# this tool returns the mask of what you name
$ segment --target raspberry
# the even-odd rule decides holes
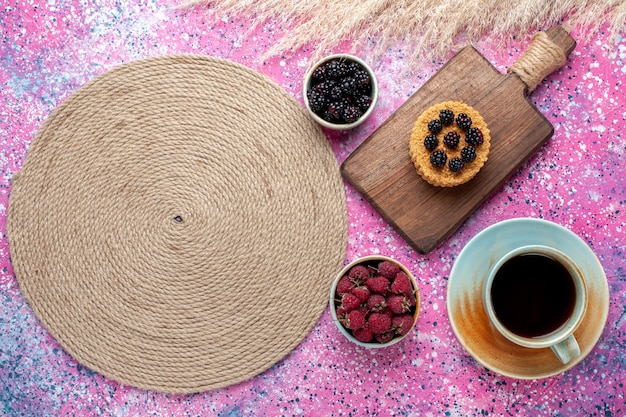
[[[476,151],[474,147],[472,146],[465,146],[461,151],[461,157],[464,162],[468,163],[474,161],[476,157]]]
[[[389,280],[386,278],[381,276],[377,276],[368,279],[365,284],[369,289],[371,291],[378,294],[384,294],[388,291],[389,287]]]
[[[364,343],[368,343],[372,341],[374,337],[374,335],[370,328],[366,326],[359,329],[353,331],[353,336],[359,341]]]
[[[396,275],[396,277],[391,285],[391,291],[396,294],[401,294],[406,296],[410,300],[414,299],[414,291],[413,286],[410,279],[404,272],[401,272]]]
[[[447,159],[447,154],[443,151],[435,151],[430,155],[430,159],[431,163],[435,168],[439,168],[443,167],[446,163]]]
[[[354,287],[351,292],[362,302],[364,302],[368,300],[370,296],[370,291],[367,287],[361,286],[357,287]]]
[[[387,343],[392,340],[394,336],[394,332],[393,331],[389,331],[384,333],[375,335],[376,340],[380,343]]]
[[[383,261],[378,264],[378,271],[380,275],[386,278],[391,279],[395,278],[396,275],[401,271],[400,267],[396,264],[392,262],[388,261]]]
[[[368,299],[366,302],[367,308],[371,311],[379,311],[383,310],[387,306],[385,297],[379,294],[372,294]]]
[[[477,128],[470,128],[467,133],[466,136],[466,142],[471,145],[476,146],[481,145],[484,141],[484,137],[482,132]]]
[[[366,321],[365,316],[362,311],[358,310],[353,310],[348,313],[344,322],[344,326],[350,330],[354,330],[359,329],[365,326]]]
[[[388,315],[376,312],[375,313],[371,313],[367,321],[369,327],[374,334],[381,334],[386,332],[390,330],[392,321]]]
[[[456,122],[459,127],[464,130],[468,130],[471,126],[472,122],[471,118],[466,114],[465,113],[461,113],[456,117]]]
[[[441,121],[437,119],[433,120],[431,120],[428,124],[428,129],[435,135],[441,132],[443,126],[442,125]]]
[[[460,134],[457,132],[452,131],[447,133],[444,137],[444,143],[448,148],[452,149],[456,149],[459,143],[460,139]]]
[[[409,312],[411,309],[411,304],[405,295],[393,295],[387,298],[387,303],[390,309],[394,314],[398,315]]]
[[[361,301],[359,298],[354,295],[350,293],[342,294],[340,308],[344,309],[346,313],[348,313],[360,307]]]
[[[337,294],[340,295],[351,292],[354,288],[355,287],[352,281],[350,280],[349,276],[346,275],[341,278],[337,284],[336,291]]]
[[[370,276],[370,272],[365,266],[361,265],[357,265],[352,267],[348,273],[348,275],[354,283],[364,283]]]
[[[401,335],[401,336],[407,334],[411,329],[414,323],[414,319],[412,315],[408,314],[404,314],[396,316],[392,319],[392,325],[391,325],[394,330],[396,334]]]
[[[427,135],[424,141],[424,145],[425,147],[428,151],[432,151],[438,146],[439,142],[436,136],[434,135]]]
[[[391,320],[395,315],[388,306],[379,311],[379,313],[387,315]]]
[[[454,114],[451,110],[447,109],[445,109],[440,111],[440,115],[439,115],[441,123],[445,126],[447,126],[453,123],[454,121]]]

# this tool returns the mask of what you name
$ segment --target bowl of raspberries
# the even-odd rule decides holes
[[[314,120],[324,127],[337,130],[345,130],[353,128],[363,123],[372,112],[378,96],[378,88],[376,79],[372,70],[366,63],[357,57],[346,54],[335,54],[326,57],[316,63],[306,74],[303,85],[303,94],[305,106]]]
[[[381,348],[397,343],[408,335],[416,324],[420,308],[419,290],[414,276],[399,262],[391,258],[383,256],[366,256],[350,263],[343,268],[334,280],[330,293],[330,309],[333,320],[342,334],[356,344],[370,348]]]

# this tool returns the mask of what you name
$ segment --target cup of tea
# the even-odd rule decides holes
[[[483,300],[489,319],[495,328],[506,338],[512,342],[527,348],[545,348],[550,347],[559,360],[565,364],[581,355],[574,333],[583,320],[587,305],[587,294],[584,276],[574,261],[564,253],[554,248],[541,245],[528,245],[512,250],[499,259],[490,270],[484,289]]]

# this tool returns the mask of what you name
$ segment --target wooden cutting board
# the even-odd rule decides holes
[[[502,74],[494,67],[474,48],[470,46],[461,50],[415,93],[345,160],[341,167],[342,174],[398,232],[409,244],[422,254],[430,252],[461,225],[466,218],[554,133],[552,125],[527,99],[530,88],[516,73]],[[431,186],[417,174],[409,155],[408,145],[411,130],[418,116],[431,105],[448,100],[465,102],[476,109],[484,118],[491,132],[491,148],[488,161],[475,178],[460,186],[446,188]],[[576,45],[574,39],[559,25],[545,32],[566,58]],[[554,66],[549,57],[545,57],[545,64]]]

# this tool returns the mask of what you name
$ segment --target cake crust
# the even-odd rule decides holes
[[[460,101],[448,101],[435,104],[422,113],[417,119],[412,129],[409,145],[409,150],[412,161],[418,174],[429,183],[435,186],[446,187],[453,187],[464,183],[472,179],[480,170],[487,160],[490,147],[490,132],[486,123],[480,114],[472,107]],[[440,112],[446,109],[452,111],[454,115],[455,121],[448,125],[443,125],[441,131],[436,134],[438,145],[432,150],[427,149],[424,143],[426,136],[435,134],[428,128],[429,122],[440,119]],[[460,127],[456,121],[457,116],[462,113],[468,115],[472,120],[471,127],[479,129],[482,134],[483,142],[477,145],[470,145],[466,142],[467,130]],[[474,160],[464,162],[463,167],[460,171],[454,172],[450,168],[449,161],[454,158],[462,158],[461,151],[465,146],[472,146],[475,150],[476,156]],[[450,132],[456,132],[460,134],[460,140],[457,148],[450,148],[444,144],[444,136]],[[445,165],[441,167],[435,167],[431,162],[431,154],[442,150],[447,156]]]

